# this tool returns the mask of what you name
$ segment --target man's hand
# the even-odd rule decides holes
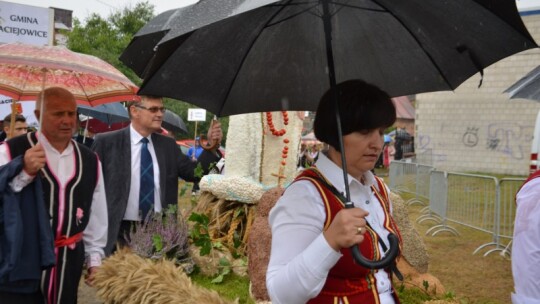
[[[24,155],[24,166],[23,168],[26,173],[30,175],[36,175],[39,171],[41,169],[46,165],[46,158],[45,151],[41,144],[39,143],[33,147],[27,150]]]
[[[89,286],[93,286],[95,274],[98,270],[98,267],[91,267],[87,269],[87,273],[85,275],[85,283]]]
[[[218,119],[214,120],[213,120],[211,128],[208,130],[207,137],[208,140],[211,145],[214,143],[221,143],[223,137],[223,133],[221,128],[221,124]],[[215,150],[216,148],[216,151],[219,146],[220,145],[216,145]]]

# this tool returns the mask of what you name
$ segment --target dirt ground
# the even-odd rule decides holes
[[[489,247],[474,255],[472,254],[478,246],[491,242],[491,238],[488,234],[471,229],[464,226],[450,224],[459,231],[460,236],[454,236],[447,233],[441,233],[434,236],[425,236],[425,232],[432,226],[434,222],[425,222],[417,225],[416,220],[420,213],[422,206],[418,205],[409,206],[409,217],[416,227],[419,233],[423,238],[430,256],[429,273],[438,278],[448,292],[452,292],[464,304],[503,304],[510,303],[510,295],[513,289],[513,281],[511,271],[511,263],[509,259],[503,257],[497,252],[484,257],[485,252],[494,247]],[[82,281],[79,290],[79,304],[99,304],[94,289],[86,286]]]
[[[102,303],[102,302],[98,300],[95,291],[95,289],[90,287],[85,284],[83,280],[82,279],[79,286],[78,299],[78,303],[81,304],[98,304]]]
[[[501,256],[499,251],[484,257],[484,253],[495,247],[487,247],[473,255],[474,251],[481,245],[492,241],[491,237],[484,232],[479,232],[461,225],[449,224],[458,230],[461,236],[454,236],[448,233],[441,233],[434,236],[425,236],[425,232],[432,226],[434,222],[425,222],[416,226],[417,230],[423,237],[430,257],[429,272],[440,280],[446,290],[452,292],[465,303],[485,304],[490,303],[511,303],[510,295],[513,290],[513,280],[511,270],[511,261],[506,257]],[[417,205],[409,207],[409,218],[415,222],[420,213],[421,206]]]

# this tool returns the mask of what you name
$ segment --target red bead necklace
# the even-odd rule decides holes
[[[271,133],[275,136],[282,136],[286,133],[286,129],[284,128],[280,130],[276,130],[276,129],[273,122],[272,113],[270,112],[266,112],[266,116],[269,129]],[[284,125],[288,125],[289,120],[287,111],[281,111],[281,112],[283,116],[283,121]]]

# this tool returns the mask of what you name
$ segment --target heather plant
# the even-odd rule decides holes
[[[156,260],[164,258],[175,261],[178,264],[182,264],[187,272],[192,268],[189,257],[189,245],[188,240],[189,236],[187,224],[179,214],[176,206],[170,206],[161,213],[155,213],[152,211],[148,214],[145,220],[137,223],[130,232],[128,244],[132,251],[142,257]]]

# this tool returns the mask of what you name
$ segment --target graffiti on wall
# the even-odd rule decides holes
[[[478,133],[479,128],[475,127],[468,127],[464,134],[463,133],[462,140],[463,144],[467,147],[473,147],[477,146],[479,140]]]
[[[515,122],[498,122],[494,123],[488,124],[487,131],[486,150],[495,151],[503,154],[511,158],[519,160],[523,159],[530,154],[530,142],[532,141],[534,126],[523,126]]]
[[[439,162],[445,162],[447,159],[447,154],[440,150],[433,150],[431,136],[426,134],[417,133],[416,143],[416,147],[417,155],[420,155],[429,153],[432,160],[432,161]]]
[[[480,127],[473,125],[465,126],[465,130],[459,131],[459,127],[441,122],[440,129],[441,134],[452,134],[461,141],[460,144],[467,148],[476,149],[484,149],[490,152],[503,154],[505,156],[517,160],[521,160],[529,157],[534,128],[532,125],[523,125],[518,122],[493,122],[484,127]],[[432,151],[433,155],[433,161],[446,161],[447,157],[447,152],[451,147],[456,145],[446,141],[438,141],[432,138],[431,134],[417,132],[416,143],[415,142],[417,153],[422,153],[428,151]]]

